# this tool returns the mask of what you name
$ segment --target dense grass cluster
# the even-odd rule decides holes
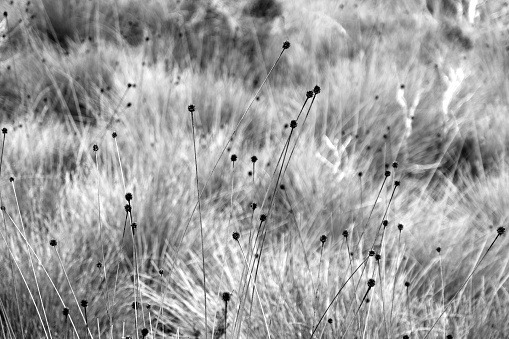
[[[442,13],[423,1],[184,0],[52,0],[20,1],[0,1],[0,129],[0,338],[449,338],[506,338],[509,331],[508,265],[506,239],[508,189],[509,28],[507,4],[497,0],[480,3],[473,26],[453,10],[453,1],[441,1]]]

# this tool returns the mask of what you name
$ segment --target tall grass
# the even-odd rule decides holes
[[[3,136],[0,160],[0,197],[2,217],[0,259],[0,338],[128,338],[286,338],[505,338],[509,303],[506,291],[508,275],[505,240],[509,176],[507,169],[507,41],[497,1],[481,4],[475,26],[428,14],[419,1],[391,2],[251,0],[241,1],[152,1],[142,5],[134,1],[48,1],[0,3],[0,12],[7,11],[7,34],[0,47],[0,122]]]

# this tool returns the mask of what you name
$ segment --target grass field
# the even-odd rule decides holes
[[[444,0],[443,12],[430,14],[423,0],[333,0],[64,0],[0,1],[0,123],[2,148],[0,158],[0,338],[420,338],[507,338],[509,334],[508,249],[505,231],[509,215],[509,134],[509,4],[499,0],[479,1],[474,25],[450,13],[452,0]]]

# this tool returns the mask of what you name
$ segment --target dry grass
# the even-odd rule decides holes
[[[175,337],[282,338],[446,338],[505,338],[509,306],[506,238],[496,234],[507,223],[507,110],[509,106],[508,30],[501,25],[499,1],[481,4],[475,28],[445,17],[436,22],[417,1],[393,1],[390,5],[375,1],[216,1],[155,1],[142,5],[134,1],[45,1],[0,3],[0,11],[8,10],[9,34],[0,47],[0,124],[6,128],[0,167],[1,234],[0,338],[138,337],[146,327],[149,338]],[[194,122],[199,184],[196,188],[191,119],[186,107],[195,104]],[[309,91],[317,84],[322,88],[307,104],[293,132],[289,121],[296,119]],[[279,55],[283,40],[291,43],[262,87],[263,80]],[[88,330],[76,305],[85,298]],[[200,192],[203,244],[197,210],[197,187]],[[206,276],[207,315],[204,311],[203,268]],[[75,329],[62,311],[68,306]],[[279,176],[280,154],[287,170]],[[375,285],[368,290],[368,279],[375,279]],[[222,292],[232,293],[227,303]],[[371,249],[381,257],[367,256]],[[238,156],[232,167],[231,154]]]

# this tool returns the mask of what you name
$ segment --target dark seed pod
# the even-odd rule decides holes
[[[233,232],[232,236],[235,241],[238,241],[240,237],[240,233],[238,232]]]
[[[252,156],[251,158],[251,162],[255,163],[258,159],[256,156]]]
[[[503,227],[499,227],[497,230],[498,235],[504,235],[505,233],[505,228]]]
[[[133,197],[132,193],[129,192],[125,194],[125,198],[127,201],[131,201]]]
[[[260,215],[260,221],[264,222],[265,220],[266,222],[267,216],[265,214],[261,214],[263,215]]]
[[[320,238],[320,242],[323,244],[327,241],[327,237],[326,235],[322,235]]]
[[[113,132],[112,135],[113,138],[116,138],[117,137],[117,133],[115,132]]]
[[[319,94],[321,90],[319,86],[317,85],[316,84],[313,90],[313,91],[315,94]]]
[[[371,257],[375,255],[375,251],[374,250],[370,250],[368,254],[369,254],[370,258]]]
[[[84,300],[81,300],[80,305],[84,308],[86,308],[88,305],[88,301],[86,299],[82,299]]]
[[[342,233],[342,235],[346,238],[348,238],[349,233],[348,230],[344,230]]]
[[[228,302],[229,302],[231,298],[231,294],[228,292],[224,292],[222,295],[222,297],[223,301]]]
[[[407,281],[404,283],[405,287],[409,288],[408,287],[410,286],[410,282]]]
[[[8,132],[7,128],[2,128],[2,132],[3,134],[7,134],[7,130]]]
[[[387,170],[386,172],[385,170],[385,177],[389,177],[391,174],[391,172]]]
[[[51,244],[49,245],[53,247],[57,246],[57,241],[55,239],[51,239],[53,240],[50,240],[49,244]]]
[[[329,324],[332,324],[333,323],[333,319],[331,318],[329,318],[328,321]]]
[[[188,111],[191,113],[193,113],[195,110],[195,106],[193,105],[189,105],[188,107]]]
[[[441,251],[441,247],[437,247],[436,250],[439,254]]]
[[[93,151],[96,152],[97,152],[99,148],[98,149],[98,145],[94,144],[93,147]]]
[[[388,220],[383,220],[382,224],[384,227],[388,226]]]
[[[290,127],[293,129],[297,127],[297,125],[298,125],[296,120],[292,120],[290,123]]]
[[[367,286],[371,288],[375,286],[375,280],[373,279],[369,279],[367,284],[369,285]]]
[[[158,273],[162,276],[164,273],[163,269],[159,269]]]
[[[289,41],[285,41],[283,44],[282,48],[286,50],[286,49],[290,48],[290,44],[291,45]]]
[[[313,91],[307,91],[306,94],[306,96],[308,99],[313,97],[314,94]]]
[[[399,231],[402,231],[404,227],[403,224],[399,223],[401,224],[397,224],[399,225],[397,226]]]

